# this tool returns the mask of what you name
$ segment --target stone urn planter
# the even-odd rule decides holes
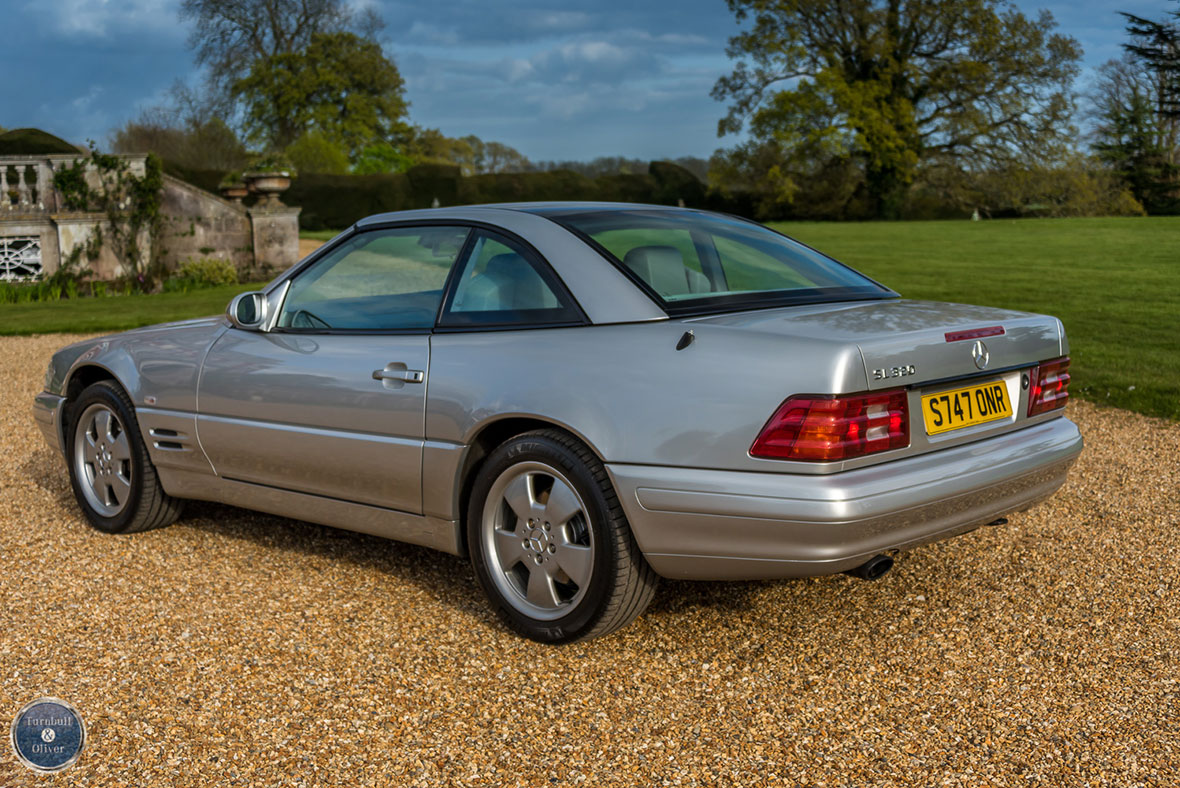
[[[234,203],[241,204],[243,200],[250,192],[249,188],[244,182],[222,185],[220,189],[221,194],[224,198],[232,200]]]
[[[278,195],[288,189],[291,184],[291,176],[286,171],[281,172],[260,172],[248,173],[244,175],[250,191],[261,195],[263,199],[260,204],[265,207],[278,207],[282,205],[279,199]]]

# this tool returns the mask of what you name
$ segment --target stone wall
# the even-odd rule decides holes
[[[230,260],[241,270],[248,270],[254,263],[254,240],[249,213],[243,206],[220,198],[166,174],[161,209],[163,224],[160,240],[163,247],[161,258],[169,269],[173,269],[188,258],[214,257]],[[298,230],[296,222],[295,237],[297,244]]]
[[[243,275],[267,275],[284,270],[299,260],[299,209],[281,205],[261,204],[251,208],[223,199],[171,176],[165,175],[161,210],[164,217],[164,229],[162,234],[163,256],[166,266],[172,269],[189,258],[214,257],[231,260]]]
[[[269,275],[285,269],[299,260],[299,209],[266,200],[251,209],[224,199],[171,176],[165,175],[161,207],[162,227],[156,252],[169,270],[188,259],[217,258],[232,261],[243,277]],[[23,245],[31,238],[39,239],[42,276],[52,274],[71,253],[88,241],[107,218],[101,213],[63,211],[61,196],[51,186],[53,172],[83,156],[57,155],[8,157],[0,161],[0,182],[11,188],[0,193],[0,237],[16,238]],[[96,279],[113,280],[125,274],[117,257],[105,245],[96,261],[80,260]],[[125,156],[132,174],[143,175],[145,156]],[[92,170],[87,174],[93,188],[99,186],[97,174]],[[150,252],[151,238],[140,238],[141,248]]]

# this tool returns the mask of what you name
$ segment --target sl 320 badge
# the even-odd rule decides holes
[[[916,374],[916,366],[912,365],[904,365],[885,368],[878,368],[873,370],[873,380],[880,380],[910,376]]]

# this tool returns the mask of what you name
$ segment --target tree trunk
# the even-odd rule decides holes
[[[866,188],[872,217],[878,219],[893,220],[900,219],[907,189],[907,180],[902,172],[894,167],[870,165],[866,166]]]

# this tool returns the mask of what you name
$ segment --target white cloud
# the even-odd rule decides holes
[[[583,29],[591,23],[592,19],[588,13],[573,11],[554,11],[546,13],[529,14],[527,18],[527,26],[534,30],[558,33],[570,32]]]
[[[445,28],[426,22],[414,21],[405,35],[407,40],[413,42],[417,45],[431,45],[448,47],[455,46],[461,42],[457,31],[451,28]]]
[[[70,106],[77,112],[86,112],[90,110],[98,99],[102,96],[104,89],[102,85],[93,85],[87,93],[77,97],[70,102]]]
[[[27,5],[27,9],[39,18],[50,21],[56,30],[67,35],[80,36],[105,37],[114,32],[136,30],[174,28],[177,23],[177,5],[175,0],[35,0]]]

